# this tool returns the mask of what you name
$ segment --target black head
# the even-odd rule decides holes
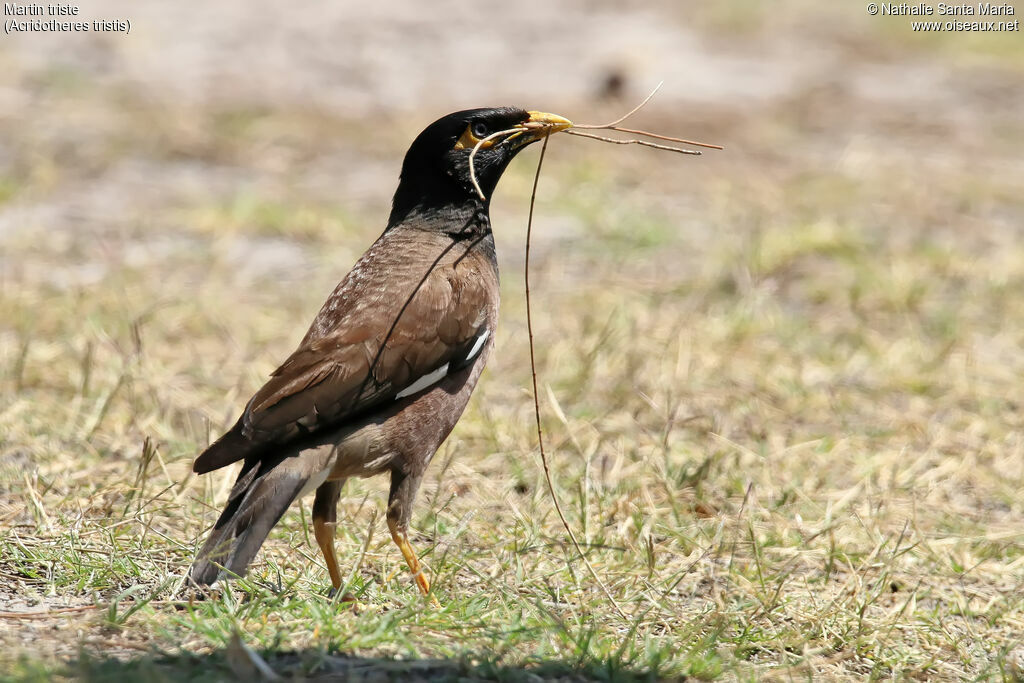
[[[408,150],[402,168],[399,186],[395,194],[389,225],[393,225],[415,211],[429,213],[457,207],[480,205],[486,207],[501,175],[514,156],[527,145],[540,139],[547,133],[563,130],[571,126],[571,122],[559,116],[509,107],[471,109],[450,114],[434,122],[419,135]],[[472,158],[476,181],[484,195],[482,200],[472,182],[469,159],[477,143],[493,133],[525,125],[526,130],[485,141]]]

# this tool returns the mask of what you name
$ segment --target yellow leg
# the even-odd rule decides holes
[[[312,514],[315,539],[325,559],[334,591],[340,590],[342,584],[341,575],[339,569],[334,545],[336,525],[336,508],[343,481],[328,481],[317,488],[314,500]]]
[[[397,521],[389,517],[388,522],[389,529],[393,540],[400,550],[422,593],[429,598],[432,605],[439,608],[440,604],[436,597],[430,593],[430,583],[408,539],[407,534],[404,529],[399,528]]]
[[[314,519],[313,523],[314,529],[314,535],[317,542],[325,559],[326,564],[334,590],[339,590],[343,584],[338,566],[334,543],[336,524],[337,523]]]

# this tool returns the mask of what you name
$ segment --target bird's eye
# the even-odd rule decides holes
[[[488,127],[486,123],[478,121],[473,123],[471,129],[472,134],[478,139],[482,139],[486,137],[490,132]]]

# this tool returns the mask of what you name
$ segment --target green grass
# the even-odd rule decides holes
[[[589,559],[627,617],[619,617],[568,542],[544,484],[535,444],[522,282],[522,232],[536,152],[528,152],[509,170],[493,206],[505,290],[496,352],[466,415],[434,460],[416,505],[413,542],[424,558],[442,607],[432,610],[419,595],[381,520],[386,481],[349,481],[339,508],[338,551],[357,609],[327,597],[328,577],[309,528],[309,499],[294,506],[271,535],[247,579],[212,600],[190,602],[179,589],[193,553],[223,503],[234,472],[190,475],[193,456],[234,419],[247,397],[297,342],[323,299],[381,227],[402,149],[389,135],[370,140],[368,122],[265,106],[184,105],[55,84],[49,92],[54,113],[76,108],[118,126],[76,129],[87,143],[70,158],[45,123],[26,123],[0,191],[3,212],[29,209],[0,240],[0,670],[5,680],[218,680],[255,677],[260,659],[288,680],[741,680],[894,678],[1020,680],[1024,665],[1024,445],[1020,380],[1024,373],[1024,196],[1017,153],[1024,131],[1011,106],[959,96],[958,122],[920,126],[920,112],[876,108],[843,91],[825,107],[815,92],[767,105],[754,120],[699,107],[673,114],[671,130],[725,143],[727,152],[690,159],[557,138],[551,145],[536,210],[533,297],[542,407],[557,493]],[[379,194],[350,198],[333,183],[355,167],[362,189],[380,184]],[[949,143],[969,134],[970,156]]]

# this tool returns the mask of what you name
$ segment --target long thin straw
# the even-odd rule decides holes
[[[612,130],[628,133],[637,134],[653,138],[685,144],[719,150],[723,150],[724,147],[716,144],[700,142],[654,133],[647,131],[616,126],[609,128]]]
[[[665,82],[661,80],[648,96],[635,107],[627,113],[618,119],[607,124],[601,125],[590,125],[584,124],[578,125],[574,125],[574,128],[605,129],[613,128],[630,117],[646,105],[660,89]]]
[[[469,163],[470,175],[473,186],[481,200],[487,200],[480,186],[476,177],[474,160],[477,153],[484,143],[496,137],[524,131],[528,130],[528,128],[521,126],[511,128],[493,133],[479,140],[473,148],[469,157]]]
[[[633,144],[669,151],[682,154],[695,155],[702,155],[702,151],[678,148],[637,139],[618,139],[570,130],[563,131],[569,134],[594,139],[609,143],[622,145]]]
[[[625,620],[629,619],[599,576],[584,553],[562,510],[553,482],[544,446],[539,403],[539,398],[531,312],[529,276],[530,268],[530,248],[533,214],[539,179],[546,149],[550,136],[545,134],[534,180],[528,216],[524,272],[526,309],[536,426],[540,454],[547,485],[557,513],[575,549],[583,560],[592,577],[602,590],[619,615]]]
[[[588,137],[615,144],[634,144],[687,154],[699,154],[699,152],[686,151],[633,139],[627,140],[622,140],[586,134],[578,131],[582,129],[599,130],[612,130],[683,144],[721,150],[723,146],[684,139],[660,134],[638,129],[620,127],[619,124],[626,120],[646,105],[662,87],[664,81],[661,81],[638,105],[621,117],[609,123],[601,125],[585,124],[576,124],[570,129],[565,132],[583,137]]]

